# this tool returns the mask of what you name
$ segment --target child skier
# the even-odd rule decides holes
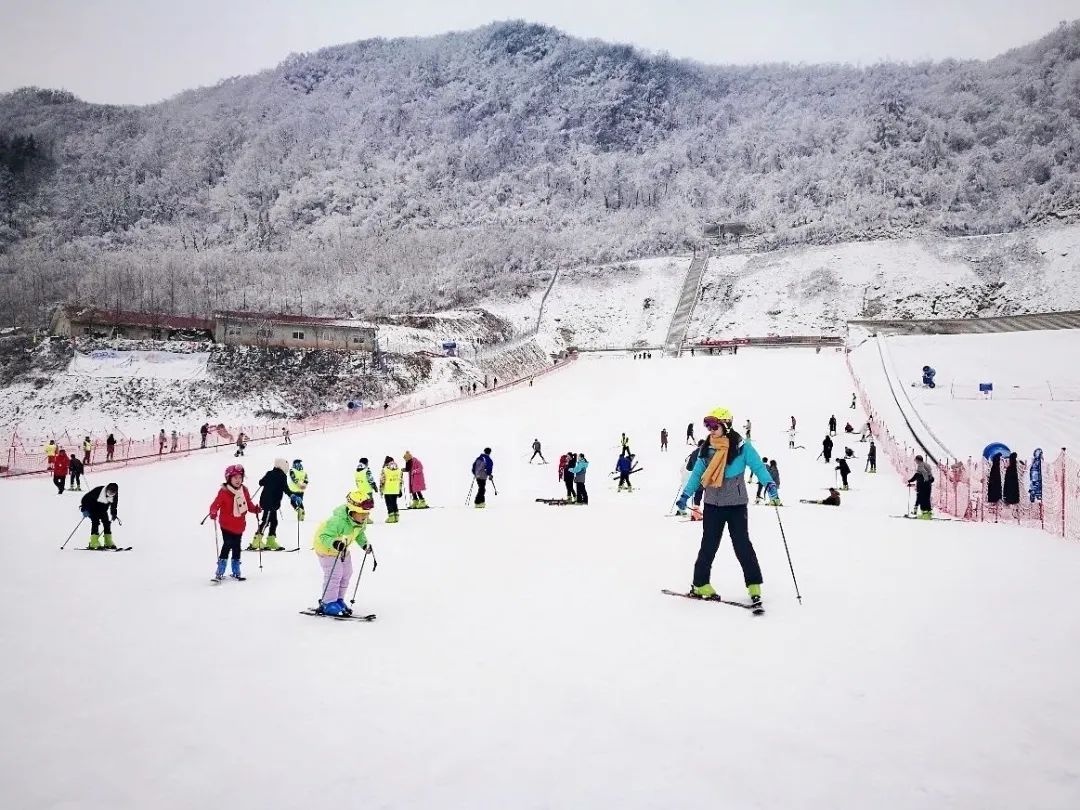
[[[378,487],[369,466],[369,460],[365,457],[361,457],[358,462],[354,476],[355,488],[365,494],[365,499],[369,498],[373,500],[373,496],[378,493]]]
[[[748,593],[755,608],[761,605],[762,574],[748,531],[748,495],[745,484],[745,471],[748,465],[759,481],[765,483],[770,497],[775,496],[775,487],[769,470],[761,461],[756,449],[732,429],[733,416],[727,408],[716,408],[705,417],[704,424],[709,433],[708,443],[703,449],[676,505],[679,514],[685,514],[687,502],[699,485],[705,488],[705,500],[702,539],[694,569],[691,596],[708,599],[719,597],[710,581],[712,565],[725,528],[729,528],[733,549],[742,569]]]
[[[364,526],[375,503],[362,492],[355,491],[346,497],[346,503],[336,508],[328,519],[317,527],[314,539],[314,549],[323,571],[322,597],[316,612],[332,616],[351,615],[352,611],[345,603],[345,595],[352,575],[351,544],[355,543],[367,552],[370,548],[365,535]]]
[[[615,466],[615,472],[619,474],[617,490],[621,491],[625,488],[632,492],[633,488],[630,479],[630,473],[633,468],[633,456],[625,455],[620,455]]]
[[[72,455],[69,460],[69,470],[70,478],[69,489],[73,491],[81,491],[81,477],[84,471],[84,464],[77,456]]]
[[[208,516],[219,523],[222,540],[215,574],[213,580],[219,582],[223,579],[228,559],[231,553],[231,577],[237,580],[246,579],[241,575],[240,560],[242,535],[246,527],[246,518],[248,513],[257,514],[262,510],[252,500],[247,488],[244,484],[245,471],[241,465],[231,464],[225,470],[224,475],[225,479],[209,509]]]
[[[405,451],[403,457],[405,461],[404,472],[408,477],[411,500],[408,509],[424,509],[428,508],[424,495],[426,484],[423,465],[420,460],[412,455],[410,451]]]
[[[398,499],[402,492],[403,474],[392,457],[386,456],[380,476],[380,484],[388,512],[387,523],[395,523],[399,522]]]
[[[784,506],[779,497],[780,479],[777,462],[775,458],[768,461],[767,467],[773,482],[773,485],[770,493],[768,485],[766,488],[769,495],[769,505],[776,506]]]
[[[847,461],[845,458],[839,458],[835,469],[839,472],[842,483],[842,489],[846,491],[849,489],[848,481],[848,477],[851,471]]]
[[[58,451],[58,447],[54,439],[51,439],[46,445],[44,449],[47,463],[47,468],[51,471],[54,465],[54,461]]]
[[[286,459],[279,458],[274,460],[274,466],[258,481],[261,488],[259,504],[262,510],[256,532],[251,543],[247,548],[248,551],[257,551],[261,549],[268,551],[279,551],[283,550],[277,541],[276,534],[278,523],[278,511],[288,486],[287,470],[289,465]],[[264,545],[262,540],[266,534]]]
[[[106,485],[93,488],[82,497],[80,504],[83,516],[91,519],[91,534],[88,548],[94,550],[100,549],[111,550],[116,550],[111,531],[111,521],[117,520],[118,498],[118,485],[113,482]],[[103,537],[99,535],[99,527],[104,529]],[[103,538],[104,546],[99,544]]]
[[[300,459],[295,459],[292,463],[292,468],[289,472],[288,488],[290,495],[290,502],[296,513],[297,521],[301,522],[305,519],[304,503],[304,494],[309,483],[308,475]]]

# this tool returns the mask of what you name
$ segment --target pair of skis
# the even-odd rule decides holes
[[[124,552],[133,550],[133,546],[123,547],[104,547],[92,548],[88,546],[86,547],[76,547],[74,550],[111,552]]]
[[[703,597],[697,596],[692,593],[680,592],[667,589],[661,589],[663,594],[704,602],[715,602],[745,609],[750,611],[755,615],[760,615],[764,614],[764,605],[760,602],[755,604],[723,599],[718,595],[714,597]]]
[[[332,615],[321,613],[314,609],[306,609],[298,612],[302,615],[312,616],[337,620],[340,621],[350,621],[371,622],[376,619],[376,614],[368,614],[364,615],[360,614],[346,615]]]

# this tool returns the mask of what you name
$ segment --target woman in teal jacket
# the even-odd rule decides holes
[[[585,478],[589,463],[584,453],[582,452],[577,455],[577,461],[573,469],[576,493],[576,503],[583,505],[588,505],[588,495],[585,484]]]
[[[724,408],[716,408],[705,417],[704,424],[709,433],[708,443],[703,448],[677,503],[678,513],[685,514],[687,502],[700,485],[704,488],[704,502],[701,544],[695,565],[691,595],[701,598],[717,598],[717,592],[710,583],[711,568],[725,528],[729,529],[733,549],[742,569],[746,586],[752,602],[756,605],[761,603],[762,574],[748,531],[748,494],[745,482],[745,471],[748,466],[776,503],[776,485],[755,448],[732,428],[732,413]]]

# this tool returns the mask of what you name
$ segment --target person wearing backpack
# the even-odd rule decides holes
[[[493,478],[493,462],[490,456],[491,448],[485,447],[482,453],[474,460],[471,470],[476,483],[476,494],[474,500],[474,506],[479,509],[486,508],[486,491],[487,481]]]

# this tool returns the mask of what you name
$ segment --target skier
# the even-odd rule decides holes
[[[94,550],[101,549],[115,549],[111,531],[111,521],[117,520],[118,498],[118,484],[109,482],[106,486],[98,486],[88,491],[81,499],[80,505],[83,516],[91,519],[91,534],[88,548]],[[99,528],[103,528],[104,532],[103,536],[99,536]],[[105,543],[102,547],[100,539]]]
[[[171,447],[170,452],[176,452],[178,449],[178,435],[175,429],[171,431]]]
[[[662,452],[666,452],[668,449],[668,432],[666,428],[663,428],[660,433],[660,448]]]
[[[626,434],[622,432],[620,440],[620,445],[621,449],[620,454],[625,456],[631,454],[629,440]]]
[[[288,487],[291,505],[295,510],[298,522],[302,522],[305,518],[304,501],[304,495],[309,482],[308,474],[303,468],[303,462],[299,459],[294,459],[288,475]]]
[[[240,457],[244,456],[248,438],[246,434],[241,431],[238,436],[236,442],[236,450],[233,457]]]
[[[837,427],[837,421],[835,415],[831,415],[828,423],[829,431],[829,435],[836,435]]]
[[[755,505],[760,504],[762,497],[762,495],[765,490],[766,485],[759,480],[757,482],[757,486],[755,496]],[[766,457],[762,457],[762,462],[766,467],[770,467],[770,460]],[[751,483],[754,479],[753,472],[751,470],[750,479]]]
[[[822,455],[826,463],[831,463],[831,459],[833,447],[833,442],[829,435],[826,435],[822,443]]]
[[[686,431],[686,444],[691,445],[695,443],[694,430],[694,426],[692,422],[688,424]]]
[[[839,491],[834,488],[829,488],[829,495],[824,499],[818,502],[822,505],[826,505],[839,506],[841,503],[841,497]]]
[[[91,462],[91,454],[93,445],[88,435],[84,439],[82,447],[83,451],[83,457],[82,461],[83,465],[89,465]]]
[[[106,461],[113,461],[116,442],[114,435],[111,432],[106,439]]]
[[[847,422],[844,427],[845,434],[854,434],[855,430],[851,423]]]
[[[532,444],[533,453],[529,460],[530,465],[538,455],[541,459],[541,463],[547,463],[542,454],[541,449],[541,444],[538,439],[534,438],[534,442]]]
[[[388,514],[386,523],[399,523],[398,499],[402,493],[403,474],[392,457],[386,455],[380,475],[380,485],[387,509]]]
[[[81,491],[81,477],[84,471],[84,464],[77,456],[73,455],[69,458],[69,472],[70,478],[69,489],[73,491]]]
[[[260,514],[261,508],[253,502],[247,488],[244,484],[245,472],[241,465],[231,464],[225,470],[224,475],[225,481],[220,488],[208,511],[210,519],[218,521],[222,540],[218,558],[214,581],[221,581],[224,577],[227,561],[231,553],[231,577],[238,580],[246,579],[241,575],[240,561],[242,535],[246,527],[247,513]]]
[[[846,491],[849,489],[848,481],[848,477],[851,473],[850,466],[845,458],[839,458],[835,469],[839,472],[842,483],[842,489]]]
[[[790,418],[790,430],[793,434],[796,430],[796,419],[793,415]]]
[[[207,442],[209,430],[209,423],[204,423],[200,428],[200,449],[205,449],[207,445]]]
[[[258,481],[261,488],[259,504],[262,510],[255,534],[247,551],[257,551],[263,549],[267,551],[279,551],[283,549],[277,542],[276,533],[278,525],[278,511],[288,486],[288,461],[283,458],[276,458],[272,468]],[[265,535],[265,545],[262,543]]]
[[[159,455],[163,454],[167,441],[166,434],[164,428],[161,428],[158,438],[159,446]]]
[[[69,459],[64,448],[59,448],[56,455],[53,460],[53,483],[57,488],[60,495],[64,494],[66,480],[69,470]]]
[[[774,458],[769,461],[767,466],[771,477],[773,481],[773,486],[770,494],[768,486],[765,489],[770,496],[769,505],[776,506],[783,506],[779,496],[780,478],[776,459]]]
[[[291,445],[291,434],[288,427],[282,427],[283,445]]]
[[[51,439],[44,448],[48,470],[52,470],[53,468],[55,456],[57,455],[58,449],[55,439]]]
[[[567,500],[572,502],[575,498],[573,468],[576,463],[576,455],[572,452],[568,451],[561,456],[559,462],[559,478],[564,484],[566,491]]]
[[[624,455],[620,455],[616,462],[615,471],[619,476],[617,490],[622,491],[625,486],[631,493],[633,490],[629,475],[633,467],[633,456]]]
[[[361,457],[357,463],[356,470],[354,477],[355,485],[355,489],[365,494],[365,499],[370,498],[374,502],[374,494],[378,494],[378,487],[369,466],[369,460],[365,457]]]
[[[589,464],[584,452],[577,452],[575,464],[573,471],[575,486],[576,503],[580,505],[588,505],[588,494],[586,488],[586,475]]]
[[[921,511],[918,519],[932,519],[933,515],[931,501],[932,485],[934,481],[934,476],[929,466],[921,455],[915,456],[916,470],[908,482],[908,487],[915,483],[916,489],[916,509]]]
[[[486,507],[486,487],[488,479],[493,479],[493,461],[490,456],[491,448],[485,447],[483,451],[473,462],[471,471],[476,483],[476,494],[474,500],[474,505],[478,510]]]
[[[868,440],[872,435],[872,430],[871,425],[869,420],[865,424],[860,436],[860,442],[864,442]]]
[[[856,393],[853,392],[850,407],[850,409],[856,409],[857,397]]]
[[[873,439],[871,439],[867,454],[867,458],[865,471],[869,473],[876,473],[876,460],[877,450],[876,445]]]
[[[744,435],[747,440],[751,440],[751,429],[752,427],[750,419],[747,419],[744,425]]]
[[[362,492],[354,491],[347,496],[345,503],[334,510],[330,517],[317,527],[314,539],[314,549],[323,571],[322,596],[316,612],[332,616],[351,615],[352,611],[346,604],[344,600],[352,572],[352,561],[349,553],[351,544],[355,543],[366,551],[371,549],[366,539],[364,526],[369,520],[369,513],[374,507],[373,501]]]
[[[775,487],[770,474],[753,445],[737,434],[731,427],[733,416],[728,409],[720,407],[710,412],[703,420],[709,433],[708,444],[703,449],[676,505],[679,514],[685,514],[687,502],[698,486],[704,486],[705,492],[702,539],[694,570],[691,595],[700,598],[715,598],[719,596],[710,582],[711,568],[726,525],[729,530],[733,549],[743,571],[744,581],[753,604],[760,607],[762,577],[755,551],[748,533],[748,495],[745,484],[745,471],[748,466],[760,481],[766,484],[769,497],[775,496]]]
[[[409,451],[405,451],[403,457],[405,461],[404,472],[408,476],[409,488],[411,499],[408,509],[424,509],[428,508],[424,495],[426,484],[423,465],[419,459],[414,457]]]

